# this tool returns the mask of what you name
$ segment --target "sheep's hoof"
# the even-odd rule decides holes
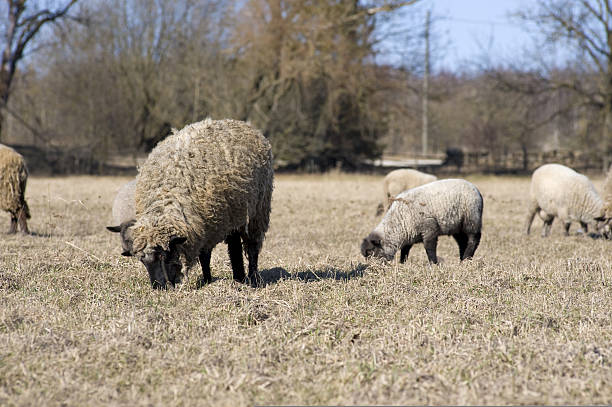
[[[261,277],[257,272],[254,276],[249,276],[245,278],[244,283],[254,288],[259,287],[263,285],[263,281]]]
[[[200,276],[197,281],[196,284],[196,286],[198,289],[202,288],[207,285],[212,283],[212,279],[206,279],[202,276]]]

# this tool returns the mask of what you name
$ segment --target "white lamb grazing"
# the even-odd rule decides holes
[[[544,222],[542,237],[548,236],[555,217],[559,217],[564,224],[565,233],[567,237],[572,222],[579,222],[584,230],[588,232],[588,223],[597,226],[597,222],[605,220],[605,212],[604,203],[590,180],[585,176],[565,166],[558,164],[546,164],[535,170],[532,176],[526,226],[526,233],[529,234],[531,225],[536,212]]]
[[[461,260],[472,257],[480,241],[481,236],[483,201],[481,194],[475,185],[462,179],[446,179],[423,185],[403,192],[394,199],[389,209],[379,224],[362,242],[361,251],[365,257],[374,256],[392,260],[397,250],[401,249],[400,261],[404,262],[413,244],[423,242],[430,262],[437,263],[436,251],[438,235],[452,235],[458,243]]]
[[[392,202],[392,199],[402,192],[412,188],[438,180],[436,176],[428,174],[412,169],[398,169],[388,173],[383,180],[383,200],[377,207],[376,216],[380,215],[387,210],[388,210]]]

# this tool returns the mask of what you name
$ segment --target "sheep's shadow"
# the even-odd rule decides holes
[[[312,282],[324,280],[342,280],[347,281],[351,279],[363,276],[363,273],[367,267],[367,264],[360,263],[351,270],[347,272],[333,267],[328,267],[320,269],[309,270],[292,273],[288,272],[284,267],[276,267],[269,269],[260,270],[259,272],[261,279],[261,286],[265,286],[278,283],[279,281],[286,280],[298,280],[304,282]]]

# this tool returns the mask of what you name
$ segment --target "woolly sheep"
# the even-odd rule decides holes
[[[532,175],[526,227],[526,234],[530,233],[531,225],[536,212],[544,222],[542,236],[545,237],[549,235],[554,218],[558,216],[564,224],[565,236],[569,235],[570,222],[579,222],[584,230],[588,233],[588,224],[595,224],[605,219],[604,203],[588,178],[565,166],[558,164],[547,164],[536,169]]]
[[[133,248],[133,243],[131,233],[131,226],[134,226],[135,220],[134,195],[136,187],[136,181],[135,179],[123,185],[119,190],[113,202],[112,212],[113,222],[113,226],[107,226],[108,231],[119,233],[122,247],[122,255],[127,256],[131,256]]]
[[[369,235],[362,241],[361,252],[366,258],[371,256],[382,257],[387,260],[392,260],[397,250],[401,248],[400,263],[405,261],[412,246],[416,243],[423,242],[430,263],[437,263],[436,251],[438,235],[452,235],[458,243],[461,260],[473,257],[481,238],[483,199],[477,187],[470,182],[460,179],[447,179],[429,183],[403,192],[396,197],[381,221]]]
[[[398,169],[388,173],[383,180],[383,201],[377,207],[376,216],[380,215],[389,209],[393,198],[403,191],[425,184],[438,180],[436,176],[428,174],[412,169]]]
[[[29,234],[29,230],[27,225],[27,221],[30,217],[30,213],[29,208],[25,199],[25,192],[28,175],[27,167],[24,158],[13,149],[7,146],[0,144],[0,209],[10,212],[11,218],[9,233],[16,233],[18,224],[22,234]]]
[[[183,275],[199,257],[205,283],[211,282],[210,259],[212,250],[221,240],[227,243],[234,280],[248,282],[255,286],[258,282],[257,268],[258,256],[268,227],[273,183],[272,155],[270,144],[260,132],[247,123],[234,120],[206,120],[189,125],[171,135],[156,146],[140,169],[137,179],[135,195],[136,223],[132,226],[133,253],[146,266],[153,288],[165,288],[168,284],[172,286],[181,281]],[[246,280],[242,252],[243,245],[248,259],[248,276]]]
[[[612,238],[612,229],[611,225],[612,219],[612,165],[608,172],[604,183],[603,190],[604,211],[604,215],[605,219],[600,225],[602,229],[600,229],[604,236],[609,239]]]

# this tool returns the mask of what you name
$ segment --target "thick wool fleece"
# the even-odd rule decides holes
[[[25,192],[28,175],[28,171],[24,160],[22,156],[10,147],[0,144],[0,209],[7,211],[13,214],[17,214],[21,208],[24,208],[26,217],[30,219],[29,209],[25,200]]]
[[[383,249],[388,256],[392,258],[396,251],[406,245],[411,245],[420,241],[422,236],[430,234],[441,235],[451,235],[463,232],[467,234],[479,234],[482,226],[483,199],[478,189],[470,182],[460,179],[447,179],[426,184],[406,191],[396,196],[389,209],[381,221],[373,231],[383,238]],[[436,231],[425,230],[433,224],[436,224]]]
[[[119,190],[113,202],[112,211],[113,225],[119,225],[122,223],[135,219],[135,213],[134,196],[136,188],[136,181],[135,179],[123,185]]]
[[[272,157],[270,144],[258,130],[241,121],[207,119],[187,126],[170,136],[156,146],[140,169],[137,179],[135,195],[136,222],[132,233],[135,253],[152,251],[157,245],[167,251],[171,237],[183,237],[187,239],[182,249],[188,268],[194,263],[202,249],[211,249],[234,231],[241,231],[260,247],[268,227],[273,180]]]
[[[581,222],[586,224],[595,223],[596,219],[604,215],[604,204],[591,181],[585,176],[565,166],[558,164],[546,164],[535,170],[532,176],[530,191],[529,212],[527,226],[527,234],[536,211],[540,212],[540,216],[547,217],[558,217],[566,224],[573,222]]]

